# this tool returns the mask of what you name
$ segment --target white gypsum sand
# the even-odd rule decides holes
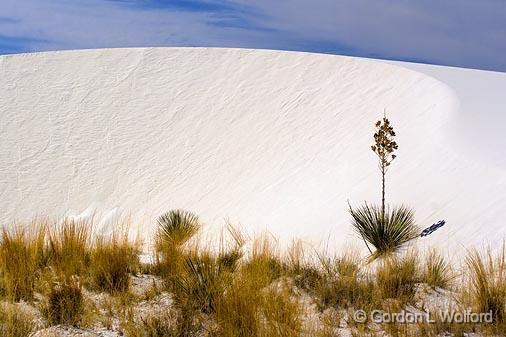
[[[194,211],[212,228],[223,224],[225,218],[251,232],[268,230],[285,242],[295,237],[316,243],[328,240],[331,246],[339,246],[357,240],[349,221],[347,198],[355,206],[364,201],[379,202],[380,184],[376,158],[371,151],[373,125],[386,109],[398,135],[399,154],[387,177],[387,202],[412,205],[420,225],[428,225],[445,218],[447,225],[422,241],[458,248],[500,242],[505,238],[506,180],[504,153],[506,138],[504,134],[506,74],[462,69],[318,54],[257,50],[198,48],[149,48],[90,50],[0,56],[0,222],[27,221],[36,216],[95,216],[102,232],[110,231],[115,219],[129,215],[142,236],[150,237],[157,215],[172,208],[184,208]]]

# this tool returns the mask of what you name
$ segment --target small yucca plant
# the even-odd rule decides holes
[[[373,259],[396,251],[408,242],[419,236],[419,230],[415,223],[413,210],[403,205],[390,209],[386,206],[385,195],[385,186],[386,174],[396,156],[395,151],[399,148],[394,138],[396,134],[390,122],[385,115],[382,120],[376,122],[375,126],[374,143],[371,148],[378,158],[378,164],[381,174],[381,206],[373,206],[366,204],[354,210],[350,205],[349,210],[352,217],[352,223],[355,229],[363,239],[370,252]],[[373,253],[369,246],[370,243],[377,250]]]
[[[365,204],[364,206],[354,209],[350,207],[350,213],[352,217],[352,224],[358,234],[363,238],[367,245],[371,245],[376,249],[375,253],[371,252],[373,259],[396,251],[410,241],[419,236],[419,229],[414,220],[414,212],[406,206],[401,206],[395,207],[390,210],[388,208],[383,214],[383,210],[378,206]]]
[[[191,212],[183,210],[172,210],[158,217],[158,239],[160,244],[180,245],[187,241],[199,231],[200,227],[199,217]]]
[[[194,214],[190,212],[182,210],[172,210],[159,217],[157,221],[158,225],[155,242],[156,252],[157,269],[159,273],[163,277],[167,287],[175,289],[177,278],[184,272],[185,264],[185,256],[186,254],[184,245],[197,233],[200,228],[200,223],[198,217]]]

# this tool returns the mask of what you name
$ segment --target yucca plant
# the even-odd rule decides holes
[[[184,272],[185,266],[185,258],[186,254],[184,244],[194,236],[200,228],[200,223],[198,217],[194,214],[188,211],[176,209],[178,210],[172,210],[160,216],[157,221],[158,225],[155,242],[156,254],[156,268],[158,272],[164,279],[166,285],[170,290],[175,290],[176,282],[178,278]]]
[[[200,224],[198,216],[188,211],[177,209],[179,210],[172,210],[160,216],[157,221],[158,223],[158,236],[159,244],[181,245],[197,233],[200,228]]]
[[[352,224],[356,231],[363,239],[369,249],[369,243],[376,249],[375,253],[370,250],[373,259],[396,251],[410,241],[419,236],[419,229],[414,220],[414,212],[409,208],[405,206],[400,206],[389,209],[384,213],[380,207],[373,205],[368,205],[367,202],[364,206],[354,209],[350,206],[350,213],[352,217]]]
[[[371,148],[378,158],[378,166],[381,173],[381,205],[378,206],[366,204],[354,210],[349,204],[349,210],[352,217],[352,223],[355,229],[364,241],[371,254],[372,259],[394,252],[411,240],[419,236],[419,231],[414,219],[414,211],[403,205],[390,209],[386,206],[385,195],[385,186],[386,174],[391,164],[396,157],[395,151],[399,148],[394,138],[396,134],[390,122],[385,115],[382,120],[376,122],[375,126],[374,143]],[[373,253],[368,245],[371,244],[377,250]]]

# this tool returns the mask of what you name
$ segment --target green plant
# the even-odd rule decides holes
[[[392,210],[388,209],[384,215],[382,209],[376,206],[366,204],[363,206],[353,210],[350,206],[350,211],[352,218],[352,224],[357,233],[368,243],[372,245],[377,250],[372,255],[372,259],[394,252],[419,235],[419,229],[414,220],[414,212],[410,209],[404,206],[394,207]]]
[[[157,239],[159,245],[180,245],[187,241],[199,231],[200,227],[200,223],[198,217],[193,213],[183,210],[172,210],[166,213],[165,213],[158,218],[158,230]]]
[[[62,277],[59,282],[52,282],[49,293],[47,297],[47,301],[42,304],[41,308],[41,312],[51,325],[63,324],[76,325],[80,323],[84,313],[84,298],[81,284],[76,277]]]
[[[135,271],[139,265],[139,260],[138,255],[139,251],[138,244],[130,242],[126,233],[120,236],[114,234],[108,239],[103,238],[98,238],[95,245],[92,250],[91,254],[90,273],[92,280],[94,286],[100,290],[104,290],[110,293],[123,292],[128,290],[129,286],[130,273]]]
[[[186,254],[183,246],[197,233],[200,228],[200,223],[197,216],[190,212],[182,210],[172,210],[158,217],[157,225],[158,224],[155,241],[156,255],[156,270],[164,279],[165,285],[171,290],[175,290],[177,279],[184,273]]]

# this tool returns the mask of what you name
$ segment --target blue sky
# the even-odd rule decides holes
[[[40,0],[1,0],[0,11],[0,54],[53,50],[87,48],[165,46],[203,46],[261,48],[319,52],[420,62],[501,71],[506,71],[506,0],[248,0]]]

